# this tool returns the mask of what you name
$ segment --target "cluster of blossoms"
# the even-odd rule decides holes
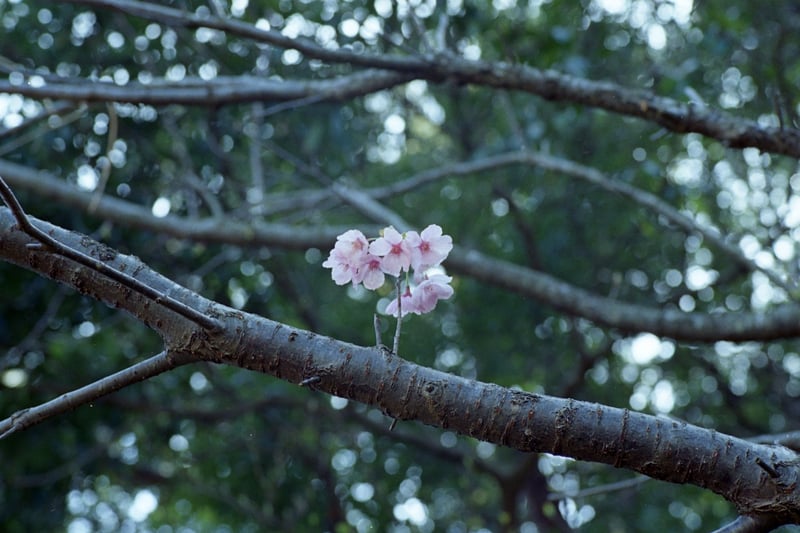
[[[452,237],[443,234],[440,226],[431,224],[421,232],[411,231],[402,234],[391,226],[384,229],[379,237],[370,242],[359,230],[349,230],[337,237],[337,241],[327,260],[321,266],[332,269],[332,278],[338,286],[352,282],[355,287],[362,283],[365,288],[372,290],[380,288],[385,283],[385,275],[400,277],[403,272],[408,276],[413,269],[413,286],[408,282],[399,302],[395,298],[386,308],[386,314],[397,316],[399,306],[402,317],[408,313],[422,314],[431,311],[439,300],[449,298],[454,292],[449,284],[452,278],[431,269],[440,265],[452,249]]]

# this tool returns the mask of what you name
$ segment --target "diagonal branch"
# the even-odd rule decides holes
[[[40,423],[50,418],[72,410],[79,406],[89,403],[111,393],[133,384],[137,383],[196,360],[191,354],[186,353],[178,355],[164,351],[154,356],[76,390],[63,394],[56,398],[38,406],[21,410],[0,421],[0,439],[6,438],[12,434]]]

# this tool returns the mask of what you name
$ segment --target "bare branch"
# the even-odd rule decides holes
[[[196,360],[190,353],[174,354],[164,351],[150,358],[74,391],[66,393],[41,405],[21,410],[0,421],[0,440],[12,434],[74,409],[79,406],[89,403],[111,393],[133,384],[137,383]]]
[[[412,228],[410,224],[393,211],[387,208],[367,193],[357,188],[338,183],[334,183],[331,187],[334,193],[344,202],[354,208],[369,219],[375,222],[390,225],[401,231],[406,231]]]
[[[509,165],[522,163],[522,152],[512,152],[509,154],[505,154],[483,157],[470,161],[453,163],[430,169],[427,169],[407,178],[395,182],[391,184],[370,189],[367,192],[376,199],[382,199],[407,193],[442,179],[455,176],[467,176],[489,171]]]
[[[677,309],[650,307],[617,301],[574,286],[550,275],[489,257],[476,251],[466,251],[455,247],[446,263],[447,267],[480,280],[544,302],[565,313],[584,317],[596,323],[630,332],[646,331],[679,340],[689,340],[711,342],[719,340],[748,341],[800,337],[800,306],[796,304],[779,305],[765,312],[725,312],[716,314],[695,312],[687,313]]]
[[[635,90],[610,82],[582,79],[551,70],[544,71],[531,67],[512,64],[479,62],[458,58],[451,58],[447,61],[442,60],[428,67],[426,78],[436,82],[437,76],[483,86],[524,91],[552,101],[570,102],[647,120],[676,133],[698,133],[734,148],[755,147],[768,152],[800,157],[800,130],[775,127],[763,127],[755,121],[733,116],[725,112],[708,107],[703,107],[656,95],[647,91]]]
[[[157,300],[110,276],[105,275],[105,271],[127,272],[134,273],[139,283],[149,287],[144,290],[160,296],[167,295],[173,300],[206,316],[209,325],[221,324],[222,315],[208,301],[197,298],[188,290],[145,267],[139,258],[119,253],[83,235],[67,231],[28,216],[30,222],[66,247],[89,257],[99,257],[108,267],[99,270],[56,253],[45,253],[40,250],[31,250],[31,237],[18,228],[17,221],[9,209],[0,206],[0,259],[4,260],[35,271],[43,276],[75,287],[75,280],[88,279],[77,287],[81,293],[101,301],[112,307],[125,310],[161,335],[167,342],[167,346],[175,351],[197,337],[204,337],[210,332],[217,333],[217,329],[193,327],[187,327],[186,317],[163,305],[153,305]],[[86,195],[87,205],[91,196]],[[37,241],[33,246],[41,246]]]

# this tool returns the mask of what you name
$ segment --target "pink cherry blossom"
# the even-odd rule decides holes
[[[410,287],[406,285],[406,289],[401,296],[401,316],[405,316],[410,312],[414,312],[415,306],[413,302],[413,296]],[[390,316],[397,316],[398,312],[398,301],[396,297],[386,306],[384,313]]]
[[[453,289],[449,284],[452,278],[441,274],[437,274],[425,279],[418,285],[412,289],[407,286],[405,291],[401,298],[401,317],[409,313],[419,314],[418,315],[427,313],[433,310],[439,300],[447,299],[451,297],[453,293]],[[397,316],[398,310],[398,302],[395,297],[387,306],[384,312],[388,315],[393,316]]]
[[[385,280],[384,272],[381,268],[381,259],[378,257],[371,254],[367,253],[362,264],[359,268],[359,278],[361,278],[365,288],[372,290],[379,288],[384,284]]]
[[[390,226],[383,230],[383,235],[371,243],[369,247],[369,253],[382,258],[381,263],[381,269],[387,274],[395,276],[399,276],[401,271],[408,271],[411,263],[411,249],[408,243],[404,238],[394,227]]]
[[[435,224],[431,224],[423,230],[420,234],[415,231],[408,232],[406,236],[406,240],[411,248],[411,267],[415,270],[423,270],[430,267],[439,265],[447,256],[453,247],[452,242],[452,238],[448,235],[443,235],[442,228]]]
[[[365,261],[369,244],[363,233],[357,230],[349,230],[337,237],[337,241],[327,260],[321,266],[332,269],[332,277],[337,285],[343,285],[351,281],[356,285],[362,281],[364,275],[360,270]]]
[[[453,288],[448,284],[452,281],[452,277],[439,274],[432,276],[421,283],[414,289],[413,294],[415,309],[413,312],[420,314],[428,313],[434,309],[438,301],[450,298],[453,293]]]
[[[332,279],[340,286],[350,282],[355,286],[362,284],[369,290],[379,289],[384,283],[386,274],[398,277],[404,272],[409,272],[413,269],[413,284],[406,278],[406,287],[399,301],[394,298],[386,308],[385,313],[390,315],[423,314],[432,311],[439,300],[448,299],[453,295],[453,289],[450,285],[452,278],[442,274],[440,268],[430,269],[438,266],[447,256],[452,249],[452,237],[443,234],[441,226],[431,224],[420,233],[409,231],[404,235],[391,226],[384,229],[380,237],[370,243],[359,230],[349,230],[339,236],[323,267],[332,269]]]

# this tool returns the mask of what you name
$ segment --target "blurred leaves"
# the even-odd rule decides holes
[[[193,530],[428,531],[518,530],[537,519],[541,531],[581,524],[581,531],[642,531],[657,523],[670,530],[709,530],[735,516],[725,500],[699,489],[648,482],[621,492],[580,498],[559,507],[541,497],[548,489],[569,494],[629,477],[624,471],[544,457],[533,467],[526,456],[404,422],[392,433],[383,414],[256,374],[200,364],[164,375],[3,441],[0,447],[0,520],[8,530],[145,530],[180,524]],[[325,189],[333,179],[366,189],[392,184],[427,169],[519,149],[543,151],[578,162],[644,190],[737,240],[753,235],[772,263],[789,274],[796,273],[796,223],[789,223],[798,187],[795,160],[727,148],[715,141],[668,132],[650,123],[583,107],[449,82],[408,85],[349,101],[277,107],[275,102],[200,109],[176,106],[115,105],[124,157],[112,170],[104,192],[148,208],[164,197],[174,215],[320,226],[376,224],[330,196],[309,207],[270,211],[280,195]],[[749,119],[793,124],[800,70],[794,39],[800,16],[792,1],[763,6],[704,2],[678,21],[675,2],[643,1],[620,13],[601,9],[601,3],[492,2],[287,2],[164,2],[198,14],[214,8],[237,19],[373,53],[424,54],[441,34],[446,45],[464,56],[519,63],[645,90],[686,102],[696,98]],[[647,411],[656,412],[655,384],[666,379],[674,392],[674,409],[662,414],[741,436],[797,429],[800,365],[795,341],[727,346],[677,343],[670,357],[643,362],[622,349],[629,332],[602,329],[512,293],[457,276],[453,300],[405,324],[400,353],[415,362],[486,381],[629,408],[638,391]],[[416,228],[438,222],[459,245],[530,267],[619,300],[712,313],[749,308],[768,284],[635,203],[568,176],[516,165],[475,175],[446,177],[384,201]],[[182,28],[67,2],[48,4],[24,0],[0,3],[2,71],[65,77],[153,83],[196,76],[247,75],[293,80],[321,79],[356,70],[218,32]],[[96,237],[213,300],[359,344],[374,343],[372,317],[382,296],[334,285],[320,265],[328,251],[185,242],[113,223],[20,189],[19,198],[33,215]],[[129,318],[4,263],[0,268],[0,378],[10,369],[24,370],[25,383],[11,387],[3,380],[0,407],[5,415],[52,398],[161,350],[159,339]],[[40,134],[3,156],[83,186],[80,169],[97,172],[106,153],[108,108],[91,103],[67,122],[60,114],[27,126]],[[10,131],[53,104],[0,94],[0,124]],[[150,515],[136,520],[130,504],[140,490],[152,492],[159,503]],[[688,284],[689,268],[699,266],[719,273],[715,282]],[[793,244],[776,259],[775,245],[784,236]],[[697,173],[680,173],[680,161],[689,159]],[[544,482],[509,484],[512,474]],[[388,117],[401,117],[403,128],[387,127]],[[387,318],[382,335],[390,337],[394,324]],[[666,35],[661,49],[649,31]],[[781,300],[773,290],[763,306]]]

